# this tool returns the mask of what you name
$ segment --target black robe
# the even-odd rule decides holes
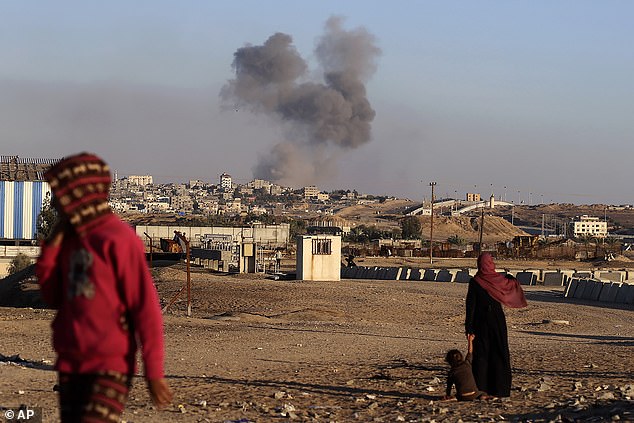
[[[475,280],[470,279],[466,301],[466,314],[465,327],[466,333],[475,334],[472,366],[473,374],[479,390],[486,392],[490,395],[498,397],[509,397],[511,385],[511,371],[506,322],[502,306],[499,302],[491,297]]]

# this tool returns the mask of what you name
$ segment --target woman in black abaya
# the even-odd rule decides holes
[[[466,301],[466,311],[465,330],[467,335],[475,334],[472,367],[475,380],[479,389],[493,396],[500,397],[509,397],[511,386],[511,370],[506,321],[502,305],[514,308],[526,307],[527,303],[521,287],[515,278],[497,273],[495,267],[492,256],[488,253],[482,253],[478,259],[478,273],[470,280]]]

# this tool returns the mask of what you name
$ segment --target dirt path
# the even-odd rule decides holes
[[[560,416],[581,421],[609,421],[617,414],[622,421],[634,420],[634,382],[632,355],[634,344],[633,310],[564,301],[560,291],[530,286],[527,290],[529,308],[507,311],[514,380],[511,400],[470,403],[438,402],[444,391],[444,353],[451,348],[465,349],[462,321],[466,284],[419,282],[373,281],[310,282],[275,281],[254,277],[229,277],[197,273],[193,275],[193,318],[184,317],[185,303],[180,300],[165,318],[167,357],[166,370],[177,399],[166,411],[156,411],[150,404],[141,379],[137,379],[124,418],[129,422],[264,421],[426,421],[550,421]],[[53,313],[47,310],[0,308],[1,355],[18,355],[27,362],[0,361],[0,406],[43,406],[46,421],[57,421],[56,395],[52,390],[56,377],[49,364],[54,358],[49,342],[49,326]],[[183,271],[169,268],[156,271],[161,300],[168,301],[185,280]],[[543,323],[555,320],[567,320],[570,324]],[[589,420],[591,411],[600,417]]]

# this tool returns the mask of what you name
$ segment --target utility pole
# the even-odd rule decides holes
[[[431,214],[430,235],[430,249],[429,253],[430,263],[431,265],[433,262],[433,222],[434,212],[433,208],[434,200],[434,187],[435,187],[437,183],[435,182],[430,182],[429,184],[431,187]]]
[[[484,204],[482,204],[481,211],[480,231],[479,234],[479,249],[478,253],[481,254],[482,252],[483,229],[484,225]]]

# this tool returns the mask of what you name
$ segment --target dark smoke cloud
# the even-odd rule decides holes
[[[315,183],[323,173],[323,166],[331,161],[342,150],[355,148],[369,142],[371,135],[371,125],[375,112],[368,101],[364,83],[376,70],[376,59],[380,53],[374,36],[362,28],[347,31],[342,29],[342,19],[333,17],[326,22],[324,35],[318,41],[315,52],[324,81],[307,81],[308,66],[293,45],[291,36],[278,32],[259,46],[248,45],[238,49],[234,55],[233,67],[236,77],[228,82],[220,92],[224,102],[240,110],[246,109],[256,113],[263,113],[281,121],[285,124],[285,140],[273,148],[271,152],[261,157],[254,169],[254,176],[288,184],[300,184]]]

